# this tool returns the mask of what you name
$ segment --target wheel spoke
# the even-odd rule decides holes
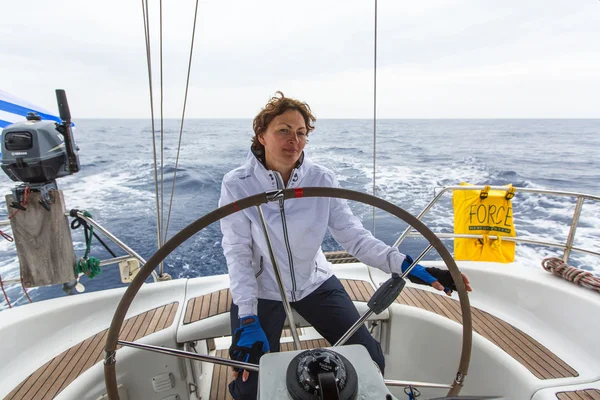
[[[156,346],[120,340],[118,340],[118,344],[125,346],[159,353],[178,357],[192,359],[202,361],[234,367],[251,371],[259,371],[259,366],[256,364],[249,363],[217,357],[207,355],[203,355],[191,352]]]
[[[420,387],[439,388],[448,389],[452,388],[452,385],[448,384],[433,383],[427,382],[412,381],[396,380],[387,380],[387,378],[384,382],[386,386],[390,386],[395,387],[393,386],[408,387],[406,386]]]

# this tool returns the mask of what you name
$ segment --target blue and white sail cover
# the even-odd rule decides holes
[[[24,120],[28,112],[36,112],[43,120],[53,120],[61,123],[60,117],[42,108],[27,101],[18,98],[4,91],[0,90],[0,129],[1,129],[13,123]]]
[[[53,120],[61,123],[60,117],[40,107],[29,102],[18,98],[4,91],[0,90],[0,139],[1,137],[1,130],[5,127],[13,123],[25,120],[28,112],[35,112],[44,120]]]

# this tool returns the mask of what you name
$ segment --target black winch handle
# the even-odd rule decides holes
[[[375,314],[379,314],[390,306],[400,294],[405,286],[406,282],[398,273],[392,273],[392,277],[379,287],[369,301],[367,305]]]

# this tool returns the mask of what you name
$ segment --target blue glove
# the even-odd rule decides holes
[[[408,278],[411,282],[419,284],[429,285],[438,280],[444,287],[444,291],[451,294],[453,290],[456,290],[456,287],[449,271],[433,267],[424,267],[418,264],[409,272]],[[413,260],[410,256],[406,255],[406,257],[402,264],[402,270],[403,272],[412,264]]]
[[[269,345],[268,341],[257,316],[253,315],[240,318],[240,327],[235,330],[233,337],[232,344],[229,350],[230,358],[234,360],[257,364],[261,356],[269,351]]]

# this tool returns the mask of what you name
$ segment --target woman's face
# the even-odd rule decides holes
[[[263,134],[259,135],[258,139],[265,148],[265,160],[268,168],[284,173],[292,170],[300,157],[305,146],[308,133],[305,121],[301,113],[296,110],[288,110],[273,119]]]

